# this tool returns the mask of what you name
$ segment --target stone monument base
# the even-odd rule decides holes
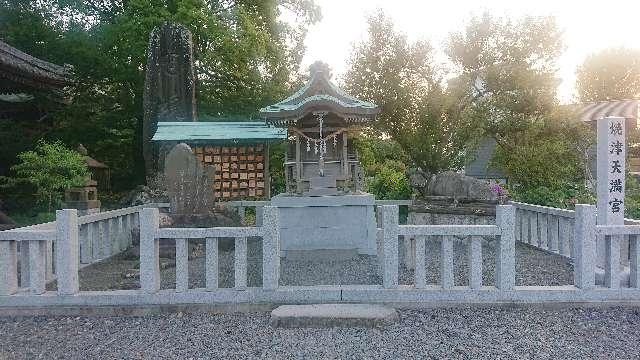
[[[354,253],[370,255],[376,255],[377,251],[376,241],[375,198],[370,194],[363,193],[352,195],[320,196],[298,196],[283,194],[273,197],[270,204],[279,209],[281,256],[286,257],[290,255],[296,258],[340,258],[349,257]],[[335,256],[342,253],[344,256]]]

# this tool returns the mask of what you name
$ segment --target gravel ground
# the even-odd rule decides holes
[[[285,259],[281,261],[280,285],[335,285],[358,284],[382,284],[382,279],[377,270],[377,257],[360,255],[348,261],[293,261]],[[573,283],[573,267],[566,258],[544,252],[528,245],[516,243],[516,285],[564,285]],[[83,268],[80,272],[80,285],[82,290],[131,289],[139,288],[138,278],[126,278],[122,275],[137,266],[137,256],[124,254],[103,262]],[[248,248],[248,286],[261,286],[262,268],[262,256],[261,241],[257,239],[249,239]],[[234,250],[221,244],[219,254],[219,287],[232,287],[234,282]],[[468,284],[467,243],[457,240],[454,244],[454,276],[456,285],[464,285]],[[203,248],[197,248],[192,251],[193,258],[189,262],[189,279],[191,288],[204,287],[205,262]],[[440,276],[439,272],[440,260],[439,241],[427,241],[426,271],[428,284],[437,284]],[[488,285],[494,284],[495,268],[495,241],[485,241],[483,245],[483,284]],[[161,271],[161,287],[167,289],[175,288],[175,268],[171,265]],[[412,284],[414,280],[414,272],[402,266],[403,251],[400,251],[399,279],[401,284]],[[172,260],[163,260],[163,263],[171,264]],[[50,288],[55,288],[51,283]]]
[[[630,308],[549,310],[530,308],[516,308],[504,309],[488,308],[460,309],[442,309],[400,311],[401,321],[396,324],[376,329],[344,328],[318,329],[275,329],[270,326],[268,313],[236,314],[177,314],[137,317],[44,317],[0,318],[0,359],[31,359],[35,358],[56,359],[162,359],[166,358],[193,359],[397,359],[447,358],[460,359],[632,359],[640,358],[640,312]]]

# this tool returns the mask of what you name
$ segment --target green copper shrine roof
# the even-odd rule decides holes
[[[216,122],[158,122],[158,128],[152,139],[154,141],[186,141],[206,143],[240,143],[263,142],[273,142],[283,140],[286,138],[287,133],[285,129],[268,126],[265,122],[247,121],[241,122],[230,122],[218,121]]]
[[[372,121],[380,110],[376,105],[370,102],[358,99],[349,95],[330,81],[331,76],[328,66],[320,61],[310,65],[310,80],[298,91],[283,101],[260,109],[260,114],[270,123],[285,127],[289,122],[295,122],[310,112],[317,111],[331,111],[342,117],[348,122],[356,123]]]

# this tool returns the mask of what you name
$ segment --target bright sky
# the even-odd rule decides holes
[[[485,10],[496,16],[519,17],[525,15],[543,16],[554,15],[564,34],[565,51],[559,61],[558,76],[562,81],[559,87],[560,100],[565,103],[574,101],[575,88],[575,70],[588,54],[605,48],[619,46],[640,48],[640,0],[609,0],[605,1],[579,0],[446,0],[442,1],[422,0],[314,0],[321,7],[323,20],[310,28],[306,41],[307,51],[303,61],[303,69],[318,59],[324,61],[331,66],[334,76],[340,77],[344,73],[353,44],[364,39],[367,31],[366,16],[381,8],[392,18],[398,29],[406,33],[410,40],[427,39],[439,50],[450,32],[460,30],[472,15],[481,15]]]

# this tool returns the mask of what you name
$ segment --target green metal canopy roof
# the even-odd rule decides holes
[[[184,141],[206,143],[239,143],[262,142],[274,142],[286,139],[287,134],[286,129],[272,127],[264,122],[247,121],[243,122],[231,122],[218,121],[214,122],[158,122],[158,128],[152,139],[154,141]]]

